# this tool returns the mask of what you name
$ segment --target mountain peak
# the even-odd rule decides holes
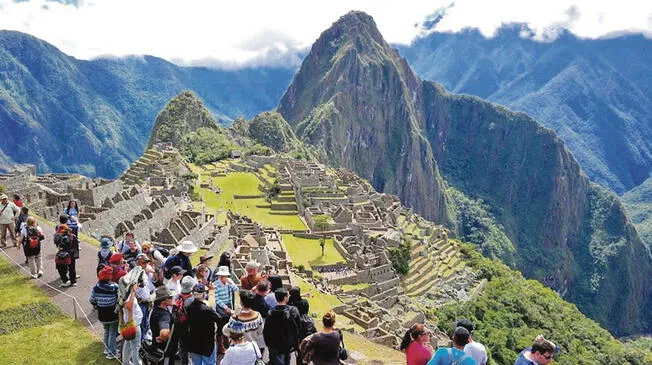
[[[316,46],[326,43],[333,45],[340,46],[345,44],[349,41],[352,41],[358,51],[362,51],[366,48],[365,45],[376,44],[380,45],[384,47],[388,47],[379,30],[375,22],[371,16],[361,11],[352,11],[342,16],[332,24],[332,26],[321,34],[315,45]]]

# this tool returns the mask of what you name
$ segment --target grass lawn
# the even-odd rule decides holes
[[[309,269],[315,265],[333,264],[339,262],[346,262],[346,261],[334,246],[332,238],[326,239],[325,244],[324,256],[321,256],[321,249],[318,239],[308,239],[296,237],[290,234],[283,234],[283,242],[292,260],[293,265],[304,265],[305,269]]]
[[[356,290],[360,290],[365,289],[369,287],[369,284],[367,283],[359,283],[357,284],[348,284],[342,285],[342,290],[347,291]]]
[[[16,270],[4,257],[0,255],[0,296],[4,299],[0,305],[0,327],[10,332],[0,336],[1,343],[0,350],[0,362],[4,364],[113,364],[116,362],[105,359],[102,353],[103,347],[100,341],[88,330],[59,310],[42,291],[32,284],[27,277],[20,275]],[[48,314],[34,320],[34,312],[29,308],[37,308],[39,305],[48,308]],[[23,319],[9,324],[7,319]],[[11,316],[2,316],[12,312]]]
[[[202,195],[208,211],[223,209],[223,213],[218,215],[218,222],[223,222],[226,218],[225,212],[229,209],[247,216],[260,223],[266,226],[272,226],[282,229],[301,230],[305,230],[306,227],[297,214],[289,215],[281,215],[273,214],[272,210],[268,208],[260,208],[256,206],[270,206],[263,198],[241,199],[234,199],[232,195],[259,195],[263,193],[257,188],[260,182],[254,174],[238,172],[239,173],[230,173],[223,177],[213,177],[213,184],[223,191],[218,194],[208,189],[200,188],[200,194]]]

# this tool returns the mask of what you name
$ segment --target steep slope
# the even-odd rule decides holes
[[[652,177],[647,179],[644,183],[622,195],[621,198],[628,212],[628,214],[644,242],[652,249]]]
[[[291,77],[292,71],[283,69],[256,69],[233,71],[222,71],[203,68],[182,68],[158,58],[148,56],[82,61],[67,56],[51,45],[26,34],[0,30],[0,128],[12,131],[11,138],[5,138],[0,144],[0,149],[8,158],[5,162],[38,164],[39,171],[78,172],[90,176],[116,177],[143,152],[158,111],[174,96],[188,88],[204,99],[210,112],[225,122],[239,116],[252,117],[257,113],[274,107]]]
[[[353,12],[339,20],[316,41],[279,105],[278,110],[295,128],[298,136],[321,148],[332,164],[348,168],[370,181],[377,190],[399,195],[403,201],[426,217],[439,222],[452,223],[452,218],[448,211],[446,193],[428,142],[421,133],[424,121],[419,108],[419,81],[412,73],[404,60],[386,44],[370,16],[363,13]]]
[[[587,314],[618,334],[634,333],[649,330],[652,326],[645,312],[652,308],[651,281],[652,261],[616,198],[591,185],[574,158],[557,136],[523,113],[516,113],[474,97],[447,94],[440,85],[417,79],[402,58],[383,41],[372,19],[364,13],[352,12],[341,18],[317,40],[281,101],[278,110],[294,126],[298,136],[322,148],[331,162],[350,168],[371,181],[376,189],[397,194],[405,203],[423,215],[445,223],[453,214],[445,194],[439,170],[449,183],[464,194],[488,203],[516,250],[515,265],[529,277],[538,279],[571,299]]]
[[[151,148],[154,144],[164,142],[172,143],[173,146],[177,146],[181,141],[184,135],[194,131],[200,128],[218,129],[219,127],[217,123],[210,113],[204,106],[203,102],[199,99],[190,91],[184,91],[169,102],[157,116],[147,147]]]
[[[435,33],[417,40],[408,47],[400,47],[401,54],[405,55],[415,72],[423,78],[441,83],[451,92],[472,94],[529,114],[557,133],[573,153],[591,180],[606,186],[620,194],[642,183],[652,172],[652,52],[652,40],[636,35],[621,36],[610,39],[579,39],[566,32],[553,42],[537,42],[520,35],[529,32],[525,27],[514,25],[500,29],[493,38],[485,38],[476,30],[469,30],[458,33]]]

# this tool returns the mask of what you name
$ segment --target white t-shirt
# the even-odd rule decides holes
[[[175,298],[180,294],[182,289],[179,281],[169,280],[166,286],[171,292],[172,290]]]
[[[240,344],[231,345],[226,352],[220,364],[223,365],[231,365],[254,364],[255,360],[261,356],[261,353],[256,343],[246,341]]]
[[[474,359],[478,365],[482,365],[486,364],[488,360],[486,351],[485,346],[480,343],[476,341],[469,343],[465,346],[464,351],[467,355]]]

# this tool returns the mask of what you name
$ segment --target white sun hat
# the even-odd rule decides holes
[[[192,241],[183,241],[180,245],[176,247],[177,250],[181,252],[192,253],[197,252],[198,248],[196,247]]]

